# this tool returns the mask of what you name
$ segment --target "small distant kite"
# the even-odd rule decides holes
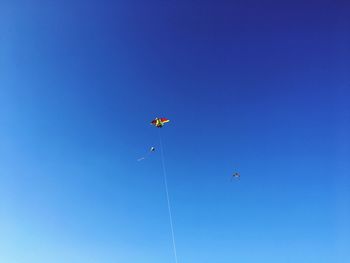
[[[137,160],[137,161],[141,161],[147,158],[150,153],[155,152],[156,148],[155,150],[155,147],[151,147],[148,152],[146,156],[145,154],[145,156],[138,159]]]
[[[236,172],[232,174],[231,181],[235,178],[239,179],[240,178],[240,174],[237,172]]]
[[[169,122],[170,120],[166,118],[155,118],[155,119],[151,121],[151,124],[158,128],[162,128],[163,127],[165,123]]]

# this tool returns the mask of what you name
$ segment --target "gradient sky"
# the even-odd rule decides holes
[[[142,162],[136,162],[152,146],[158,147],[158,131],[148,124],[156,116],[168,117],[171,121],[162,132],[179,263],[350,263],[350,1],[270,1],[250,0],[228,1],[93,0],[39,1],[0,0],[0,262],[13,263],[159,263],[174,262],[159,150]],[[230,175],[237,170],[242,176],[239,181],[230,182]]]

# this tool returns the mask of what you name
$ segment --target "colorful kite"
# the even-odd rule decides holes
[[[151,121],[151,124],[158,128],[162,128],[163,127],[165,123],[169,122],[170,120],[166,118],[155,118],[155,119]]]

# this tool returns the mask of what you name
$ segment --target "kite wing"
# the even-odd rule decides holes
[[[160,120],[162,123],[166,123],[170,121],[169,119],[165,118],[160,118]]]

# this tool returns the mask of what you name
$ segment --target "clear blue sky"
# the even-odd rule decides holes
[[[147,263],[174,262],[159,151],[143,162],[136,162],[151,146],[159,147],[157,131],[148,124],[156,116],[168,117],[172,121],[162,130],[179,263],[350,263],[350,105],[350,1],[270,1],[250,0],[228,1],[163,1],[125,0],[121,1],[73,0],[67,1],[1,0],[0,9],[0,262],[13,263]],[[241,172],[241,181],[229,182],[233,171]]]

